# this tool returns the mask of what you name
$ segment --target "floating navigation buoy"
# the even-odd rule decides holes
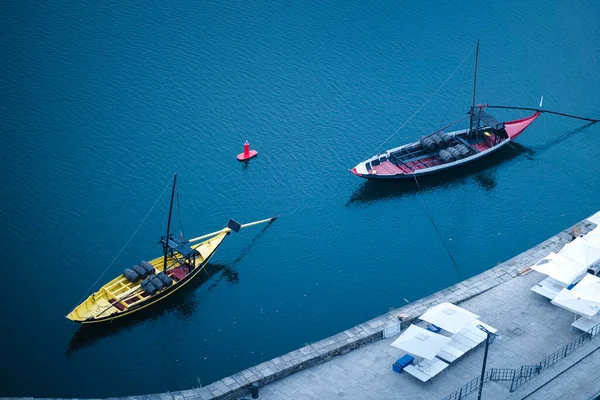
[[[237,159],[240,161],[244,161],[254,157],[259,153],[255,150],[250,150],[250,146],[248,142],[248,140],[246,140],[244,146],[244,152],[237,155]]]

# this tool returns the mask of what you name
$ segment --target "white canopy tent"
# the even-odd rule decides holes
[[[600,248],[593,245],[589,242],[581,237],[578,237],[571,242],[566,244],[558,253],[558,255],[568,258],[587,267],[600,260]]]
[[[587,300],[595,302],[600,303],[600,278],[591,274],[587,274],[572,290],[579,296]]]
[[[420,318],[420,319],[431,323],[443,329],[452,333],[457,333],[473,321],[479,318],[479,316],[469,311],[450,303],[442,303],[428,309]]]
[[[600,303],[587,300],[582,298],[571,290],[564,289],[556,295],[552,301],[553,304],[572,312],[576,314],[585,316],[589,318],[593,318],[597,314],[600,309]]]
[[[586,273],[586,266],[567,258],[553,252],[552,251],[549,255],[539,261],[531,267],[534,270],[549,276],[554,279],[566,285],[569,285],[577,280],[581,276]]]
[[[583,315],[591,318],[597,315],[600,310],[600,278],[590,274],[588,274],[571,290],[563,289],[552,301],[552,303],[580,315]]]
[[[415,356],[422,357],[426,359],[433,359],[451,340],[450,338],[434,333],[414,325],[411,325],[407,330],[394,341],[391,345],[409,353]]]

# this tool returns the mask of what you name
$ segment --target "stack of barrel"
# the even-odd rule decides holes
[[[462,144],[457,144],[451,145],[455,140],[454,138],[443,132],[438,132],[421,138],[420,141],[422,146],[428,151],[433,152],[440,148],[438,156],[445,163],[449,163],[469,156],[470,153],[466,146]]]
[[[130,270],[129,268],[125,269],[123,274],[130,282],[134,283],[142,279],[143,279],[140,285],[143,291],[149,295],[153,295],[167,287],[169,287],[174,283],[168,275],[163,272],[156,273],[155,268],[149,262],[142,260],[138,265],[134,265]]]

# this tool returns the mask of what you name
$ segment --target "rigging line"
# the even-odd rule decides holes
[[[178,216],[180,225],[181,235],[181,236],[185,237],[184,232],[183,222],[181,217],[180,202],[179,191],[177,194],[177,202]]]
[[[171,178],[165,187],[148,212],[124,245],[118,253],[98,278],[89,288],[87,291],[79,301],[76,306],[81,303],[81,302],[89,293],[92,289],[102,278],[131,241],[136,234],[144,223],[150,214],[156,206],[171,183]]]
[[[454,121],[447,125],[433,132],[433,133],[437,133],[442,131],[450,127],[455,125],[471,116],[467,115],[463,117],[455,121]]]
[[[428,98],[426,102],[419,107],[419,109],[412,114],[410,118],[403,123],[398,129],[378,146],[375,150],[370,153],[373,154],[378,150],[386,143],[411,120],[415,115],[421,111],[421,109],[425,107],[433,98],[444,86],[452,77],[458,70],[467,59],[471,56],[473,52],[471,52],[456,68],[451,74],[433,94]]]
[[[457,94],[460,90],[461,88],[467,73],[469,69],[467,68],[466,67],[458,87],[453,96],[449,104],[445,114],[446,114],[446,118],[450,109],[454,103],[454,99],[455,99]],[[460,109],[464,109],[464,102],[462,108]],[[471,61],[473,57],[472,55],[471,59]]]
[[[458,269],[456,261],[452,255],[445,242],[438,228],[428,210],[425,202],[423,198],[421,202],[424,211],[431,223],[438,235],[446,251],[449,256],[456,271],[458,272]],[[416,177],[416,174],[413,174],[413,177],[420,192],[422,192],[421,188]]]

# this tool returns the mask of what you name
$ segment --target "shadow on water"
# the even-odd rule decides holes
[[[447,187],[451,185],[464,185],[471,176],[480,188],[490,191],[496,187],[496,181],[492,173],[494,167],[519,156],[533,153],[530,149],[517,143],[511,143],[512,147],[507,146],[481,160],[446,171],[418,178],[420,189],[425,191]],[[355,203],[371,203],[377,201],[413,195],[420,191],[414,179],[403,179],[395,181],[378,181],[368,180],[362,183],[352,194],[345,206],[349,206]]]
[[[239,255],[230,265],[209,263],[194,279],[171,295],[147,308],[141,310],[123,318],[116,319],[110,322],[80,326],[74,334],[67,347],[66,356],[70,357],[78,351],[93,344],[99,340],[116,334],[123,329],[131,328],[141,324],[150,319],[157,319],[166,313],[173,313],[181,320],[189,319],[193,315],[198,304],[198,299],[193,295],[194,291],[207,282],[212,281],[207,291],[214,289],[223,279],[230,285],[239,284],[239,273],[235,270],[235,266],[242,261],[245,256],[274,221],[271,221],[256,235],[246,247],[241,250]]]
[[[534,154],[541,153],[547,150],[555,145],[565,141],[574,135],[583,131],[595,124],[595,122],[591,122],[573,130],[565,132],[560,135],[554,140],[540,146],[530,149],[530,155],[533,156]]]

